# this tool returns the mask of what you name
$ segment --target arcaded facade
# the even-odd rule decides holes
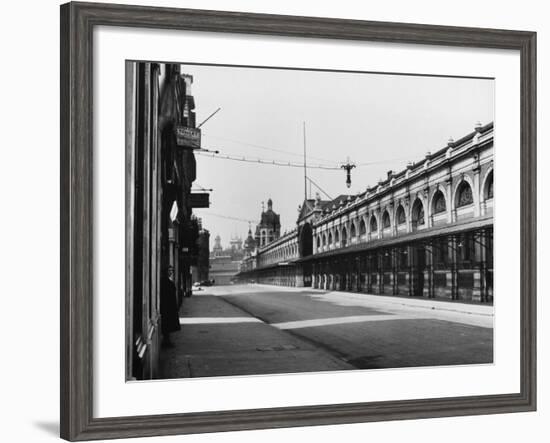
[[[388,171],[387,178],[359,195],[343,195],[331,201],[307,200],[302,205],[296,228],[278,239],[260,247],[246,259],[239,277],[244,280],[291,286],[311,286],[318,289],[362,292],[378,294],[432,297],[492,303],[493,297],[493,123],[484,126],[478,125],[473,132],[435,152],[413,163],[400,172]]]

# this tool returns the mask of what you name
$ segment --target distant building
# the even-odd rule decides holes
[[[248,256],[252,254],[256,248],[256,242],[253,236],[252,235],[252,231],[250,227],[249,226],[248,235],[244,243],[244,254],[245,256],[249,255]]]
[[[212,249],[212,257],[215,257],[223,255],[223,248],[221,244],[221,238],[218,234],[214,239],[215,243]]]
[[[272,242],[280,237],[280,216],[272,210],[273,203],[271,198],[269,198],[267,204],[267,211],[262,211],[260,222],[256,228],[255,239],[256,243],[260,248]]]
[[[200,229],[197,241],[197,254],[196,261],[191,268],[193,282],[201,282],[209,280],[209,271],[210,265],[209,260],[210,250],[209,246],[210,234],[208,230],[202,228],[202,223],[199,224]]]
[[[245,255],[242,238],[234,235],[231,239],[229,248],[223,248],[221,242],[221,238],[218,234],[215,238],[215,242],[210,255],[210,260],[209,279],[214,280],[214,284],[219,285],[224,285],[232,283],[233,277],[240,271],[240,264]]]

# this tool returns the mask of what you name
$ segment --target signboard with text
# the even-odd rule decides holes
[[[177,145],[185,148],[194,149],[201,149],[201,133],[200,129],[182,126],[175,126],[176,141]]]

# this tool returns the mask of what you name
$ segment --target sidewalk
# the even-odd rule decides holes
[[[408,315],[420,318],[429,318],[488,328],[494,328],[494,306],[485,304],[461,303],[462,302],[399,296],[390,296],[340,291],[330,291],[308,288],[292,288],[276,286],[277,291],[292,292],[298,295],[306,296],[341,306],[349,306],[366,307],[397,315]],[[273,286],[256,284],[257,288],[274,288]]]
[[[220,297],[200,293],[184,299],[180,312],[181,330],[170,335],[175,347],[161,350],[161,378],[199,377],[306,372],[324,370],[334,370],[353,369],[351,365],[312,345],[308,342],[267,324],[228,303]]]
[[[439,299],[435,299],[419,297],[393,296],[343,291],[339,291],[316,289],[308,287],[299,288],[293,287],[273,286],[261,284],[256,284],[256,286],[266,288],[275,288],[279,291],[300,292],[316,293],[329,297],[368,302],[369,306],[382,305],[386,306],[392,305],[422,309],[448,311],[467,314],[472,314],[486,316],[494,316],[494,309],[493,305],[484,304],[468,303],[457,301],[447,301]]]

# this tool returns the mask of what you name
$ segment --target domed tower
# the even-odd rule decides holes
[[[249,226],[248,235],[244,242],[244,250],[246,255],[248,256],[252,254],[256,247],[256,242],[253,236],[252,235],[252,231],[250,227]]]
[[[242,249],[243,242],[241,238],[237,235],[233,236],[232,236],[230,243],[230,246],[232,250],[233,251],[241,251]]]
[[[222,255],[223,249],[221,245],[221,238],[218,234],[215,238],[215,243],[212,250],[213,256],[218,256]]]
[[[255,237],[256,245],[260,247],[265,246],[280,237],[280,216],[273,211],[273,203],[271,198],[269,198],[267,204],[267,211],[262,211],[259,225],[257,225]]]

